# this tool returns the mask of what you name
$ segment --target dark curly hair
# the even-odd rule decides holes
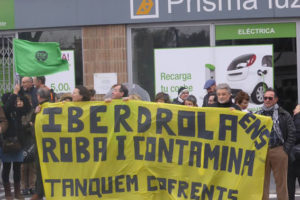
[[[74,88],[77,88],[79,91],[79,93],[82,97],[82,101],[90,101],[90,96],[91,98],[90,93],[90,91],[85,87],[81,85],[79,85]]]

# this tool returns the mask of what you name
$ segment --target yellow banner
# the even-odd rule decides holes
[[[241,199],[246,200],[261,199],[263,190],[264,170],[269,134],[272,124],[271,118],[238,111],[232,111],[228,108],[198,108],[175,105],[136,101],[131,100],[127,102],[117,100],[110,103],[98,102],[82,102],[50,103],[44,104],[41,111],[37,116],[35,125],[38,150],[45,192],[47,199],[129,199],[161,200],[174,199]]]

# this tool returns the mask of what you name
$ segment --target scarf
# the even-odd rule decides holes
[[[178,96],[177,99],[180,103],[183,103],[185,101]]]
[[[276,104],[273,106],[268,108],[263,105],[263,107],[256,113],[263,115],[264,112],[269,112],[273,111],[272,119],[273,121],[273,129],[275,133],[278,137],[282,143],[283,145],[284,141],[284,138],[283,140],[281,129],[280,131],[279,121],[279,117],[278,112],[279,108],[278,104]]]

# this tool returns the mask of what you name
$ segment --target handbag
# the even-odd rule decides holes
[[[27,163],[28,162],[33,162],[35,158],[35,144],[31,144],[33,145],[30,145],[23,149],[23,154],[24,158],[23,162]]]
[[[2,149],[4,153],[14,153],[20,151],[22,148],[22,146],[17,136],[13,137],[2,138]]]

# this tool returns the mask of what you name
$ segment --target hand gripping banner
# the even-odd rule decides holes
[[[237,199],[250,200],[262,198],[265,163],[270,131],[272,124],[271,118],[225,108],[200,108],[130,100],[128,102],[117,100],[109,103],[101,102],[81,102],[49,103],[43,104],[41,112],[37,115],[35,127],[38,150],[46,199],[139,199],[156,200],[179,199]]]

